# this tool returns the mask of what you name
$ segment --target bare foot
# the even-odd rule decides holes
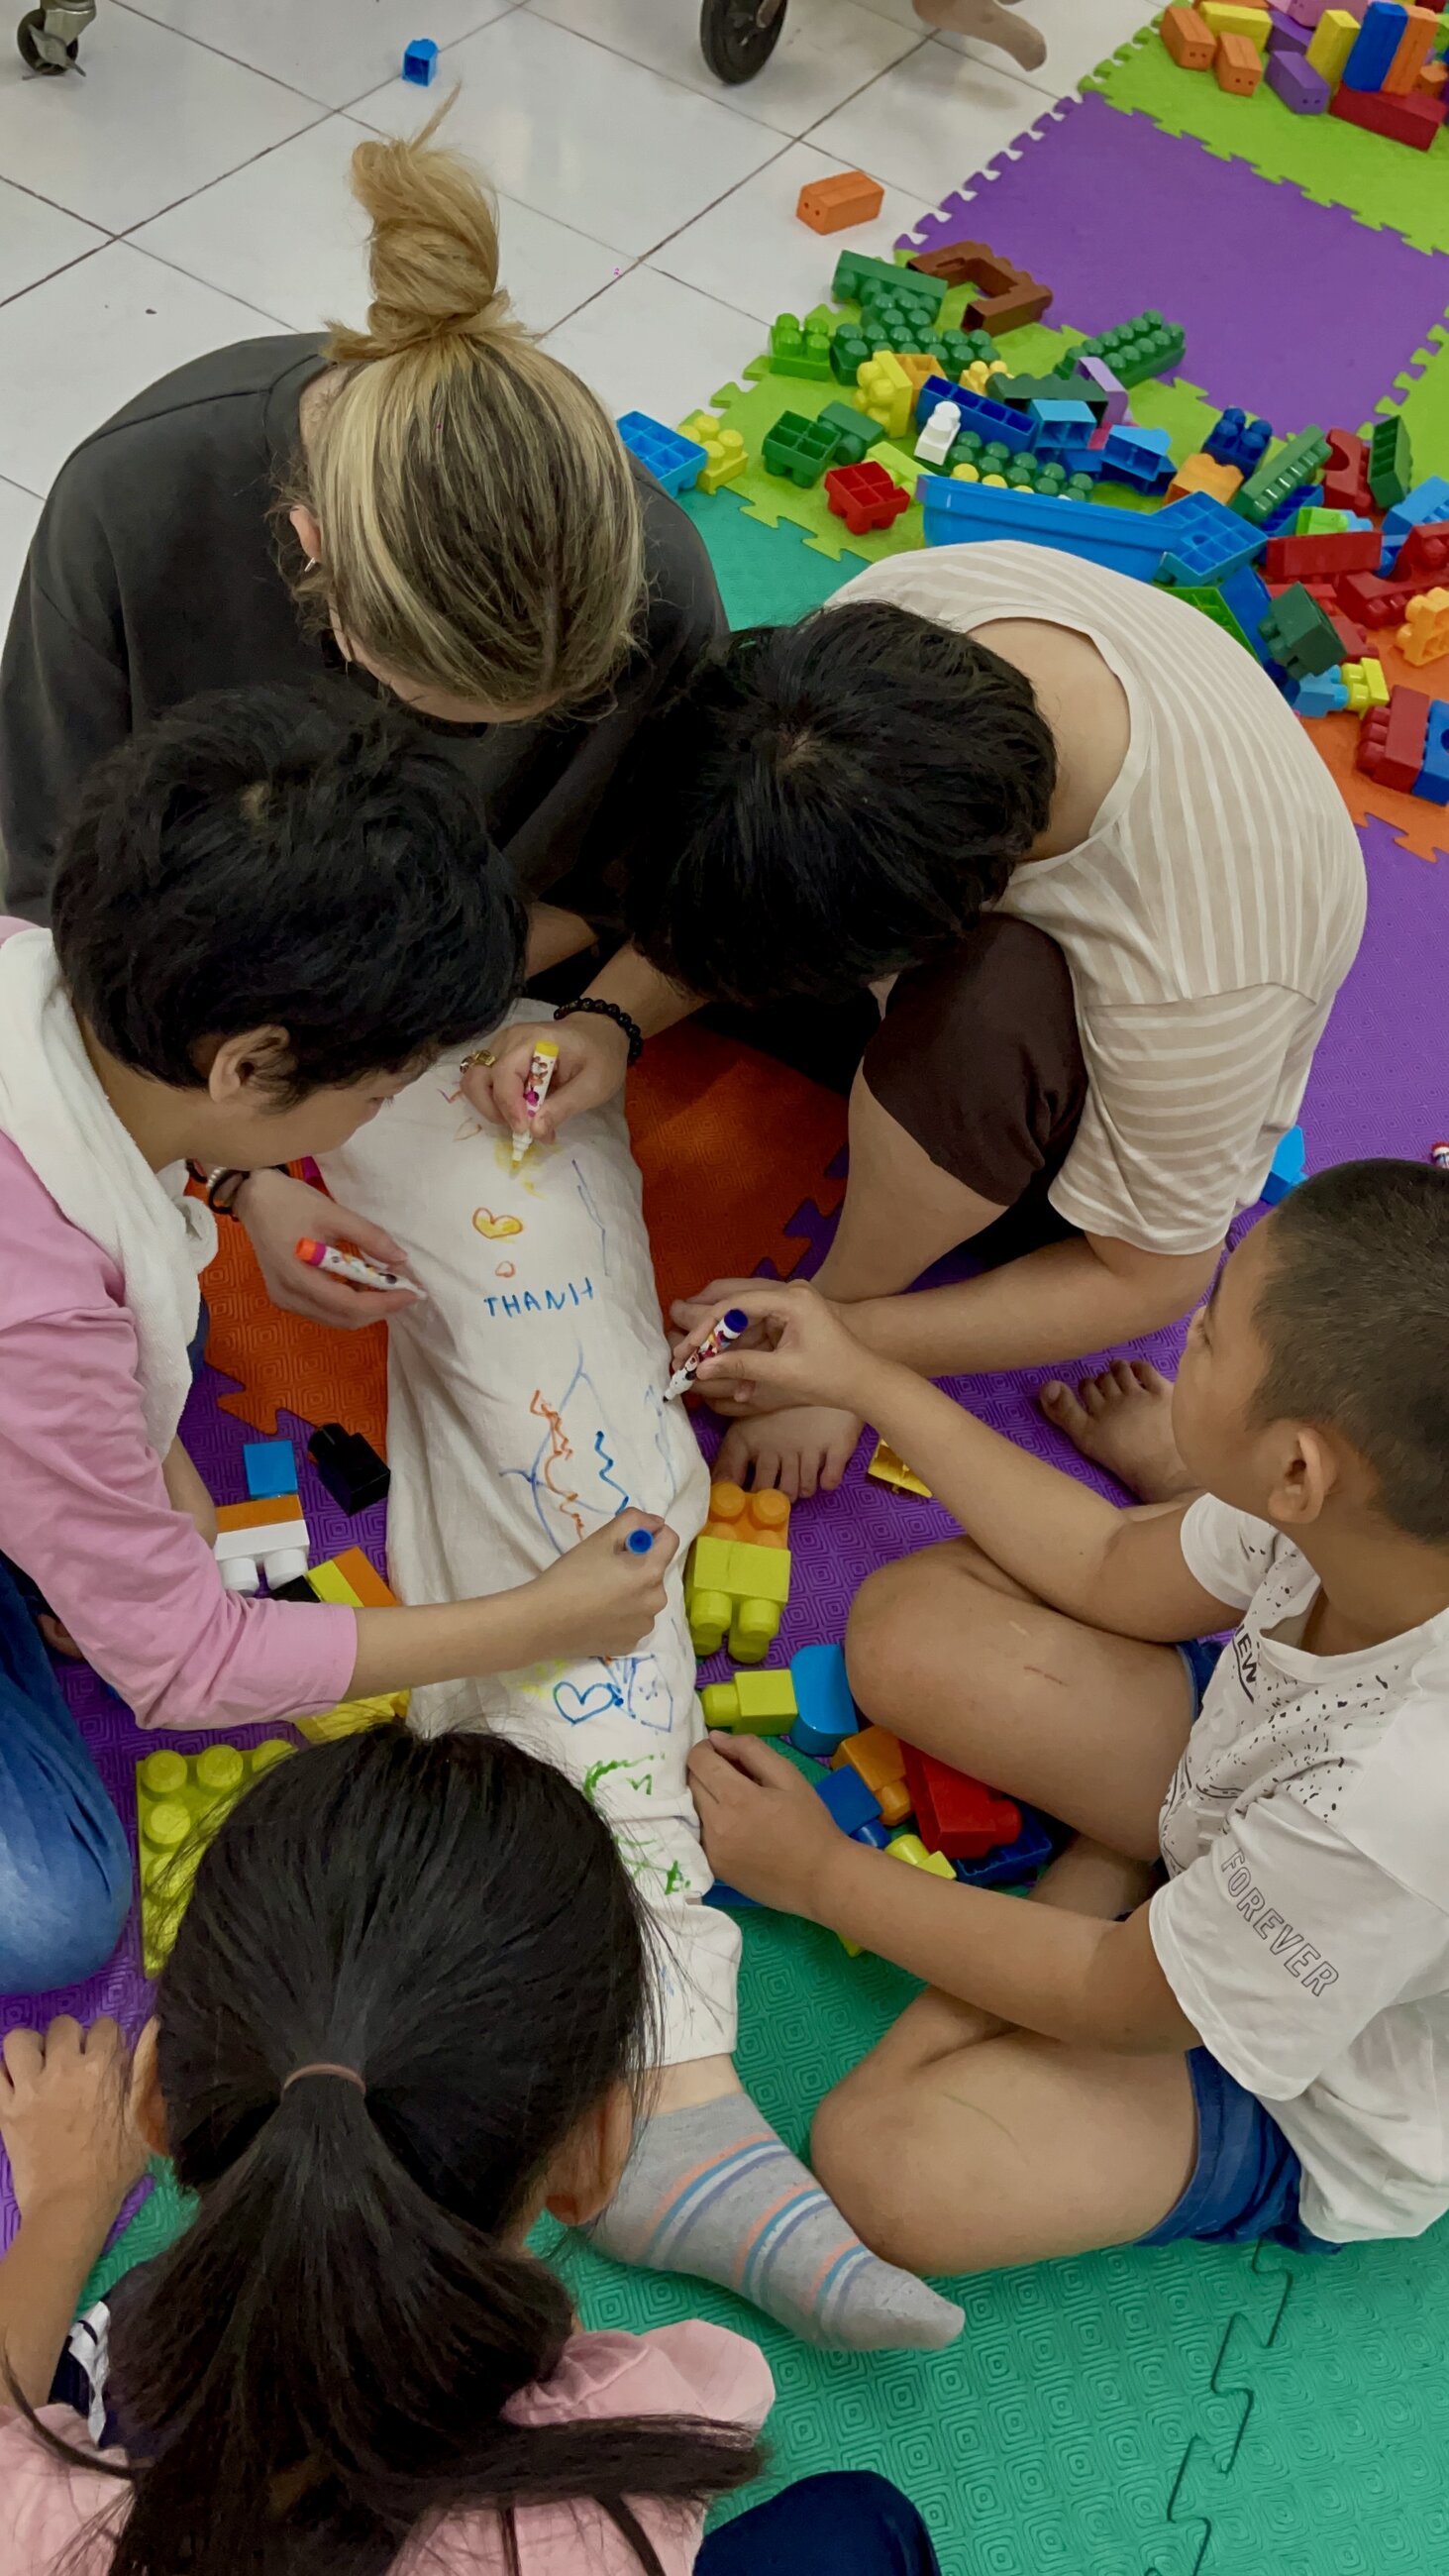
[[[1009,18],[1000,0],[915,0],[916,15],[929,25],[962,34],[1007,52],[1026,72],[1040,67],[1046,58],[1047,44],[1037,29],[1026,22]]]
[[[1157,1503],[1180,1499],[1196,1490],[1177,1449],[1171,1423],[1172,1386],[1151,1363],[1118,1361],[1099,1375],[1086,1378],[1072,1388],[1057,1380],[1042,1386],[1039,1401],[1044,1414],[1089,1460],[1107,1469],[1144,1502]]]

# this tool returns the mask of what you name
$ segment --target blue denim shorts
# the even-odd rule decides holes
[[[1197,2154],[1193,2172],[1179,2201],[1159,2225],[1138,2241],[1145,2246],[1160,2246],[1187,2239],[1220,2244],[1268,2239],[1300,2252],[1333,2252],[1339,2249],[1312,2234],[1298,2217],[1302,2165],[1286,2137],[1259,2100],[1242,2086],[1206,2048],[1198,2047],[1187,2056],[1197,2115]],[[1193,1692],[1193,1719],[1199,1714],[1206,1687],[1224,1647],[1221,1639],[1203,1638],[1178,1646]]]

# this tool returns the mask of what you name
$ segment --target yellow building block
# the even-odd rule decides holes
[[[777,1634],[789,1591],[791,1556],[788,1550],[701,1536],[691,1551],[684,1578],[684,1598],[692,1641],[699,1657],[711,1655],[727,1642],[731,1658],[744,1664],[760,1664]]]
[[[778,1670],[740,1673],[729,1683],[706,1686],[700,1695],[707,1726],[713,1729],[767,1736],[786,1734],[799,1714],[793,1680],[789,1670]]]
[[[1332,87],[1340,81],[1349,54],[1360,32],[1358,19],[1347,9],[1331,9],[1324,12],[1307,49],[1306,59]]]
[[[1405,623],[1398,630],[1397,641],[1400,652],[1411,665],[1422,666],[1449,654],[1449,589],[1438,588],[1411,598],[1407,602]]]
[[[933,1499],[931,1490],[883,1440],[879,1440],[866,1469],[867,1477],[903,1492],[907,1492],[925,1499]]]
[[[234,1745],[213,1746],[193,1757],[162,1749],[147,1755],[136,1768],[136,1790],[143,1969],[149,1978],[157,1977],[171,1951],[204,1849],[251,1782],[298,1749],[287,1739],[272,1737],[246,1751]]]
[[[910,427],[914,398],[913,381],[899,358],[887,351],[862,362],[857,372],[857,406],[878,422],[889,439],[903,439]]]
[[[1244,480],[1241,468],[1213,458],[1204,451],[1197,451],[1187,456],[1178,467],[1168,488],[1168,499],[1173,500],[1194,492],[1204,492],[1227,505]]]
[[[737,430],[725,428],[710,412],[696,412],[679,424],[680,432],[706,448],[706,462],[697,479],[697,488],[710,495],[739,479],[748,468],[749,458],[742,436]]]
[[[988,361],[978,359],[970,363],[958,380],[962,387],[981,393],[989,392],[990,378],[997,373],[1010,374],[1011,370],[1006,361],[999,359]]]
[[[306,1579],[320,1600],[352,1608],[396,1606],[396,1597],[362,1551],[353,1546],[338,1557],[309,1567]],[[402,1690],[345,1701],[329,1711],[294,1720],[299,1732],[311,1743],[325,1742],[392,1720],[405,1719],[410,1703],[410,1691]]]
[[[870,451],[870,462],[883,467],[900,488],[905,490],[914,498],[922,468],[916,460],[902,449],[885,440],[876,444]]]
[[[1372,706],[1386,706],[1389,702],[1389,686],[1380,660],[1367,658],[1362,661],[1342,664],[1339,673],[1349,693],[1348,712],[1361,716]]]
[[[1264,51],[1271,28],[1271,21],[1266,9],[1243,4],[1245,0],[1200,0],[1197,14],[1219,40],[1225,33],[1246,36],[1260,52]]]
[[[309,1717],[298,1717],[292,1721],[306,1740],[313,1744],[323,1743],[391,1721],[400,1722],[406,1718],[410,1704],[410,1690],[401,1689],[393,1693],[378,1695],[342,1702],[329,1711]]]

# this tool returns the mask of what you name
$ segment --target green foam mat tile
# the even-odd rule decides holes
[[[1405,371],[1396,377],[1394,393],[1381,398],[1376,408],[1380,414],[1400,413],[1411,435],[1416,477],[1449,472],[1449,331],[1438,325],[1429,333],[1429,345],[1416,350],[1409,364],[1415,373]]]
[[[1320,205],[1342,207],[1370,229],[1393,229],[1422,251],[1449,250],[1449,141],[1443,131],[1425,155],[1329,117],[1293,115],[1263,82],[1250,100],[1225,95],[1211,73],[1188,73],[1175,64],[1151,27],[1122,47],[1080,85],[1100,92],[1115,109],[1142,112],[1167,132],[1194,137],[1218,157],[1246,162],[1266,181],[1289,181]]]
[[[732,631],[760,624],[790,624],[826,599],[859,566],[849,557],[834,560],[807,545],[802,530],[785,521],[771,528],[746,509],[737,484],[710,496],[694,491],[680,495],[680,505],[696,523],[708,549]]]
[[[105,2249],[90,2273],[77,2302],[77,2312],[82,2314],[97,2301],[107,2297],[115,2284],[131,2270],[164,2251],[189,2221],[192,2203],[178,2186],[170,2163],[154,2158],[150,2166],[151,2190],[121,2234]]]

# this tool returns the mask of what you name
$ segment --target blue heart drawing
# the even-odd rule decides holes
[[[556,1711],[569,1725],[578,1725],[622,1707],[621,1693],[612,1681],[604,1681],[581,1689],[568,1681],[555,1685],[552,1695]]]

